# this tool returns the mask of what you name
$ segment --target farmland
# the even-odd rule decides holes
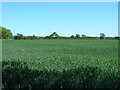
[[[118,78],[119,78],[117,74],[118,72],[118,41],[116,40],[91,40],[73,39],[65,40],[59,39],[49,40],[45,39],[47,40],[3,40],[2,44],[3,46],[2,50],[3,66],[3,87],[6,88],[11,87],[20,88],[24,87],[31,88],[37,87],[43,88],[58,87],[62,88],[67,87],[86,87],[84,88],[93,87],[118,87],[117,82]],[[19,79],[21,78],[21,83],[16,85],[14,83],[18,81],[15,81]],[[9,82],[13,79],[13,84]],[[27,78],[23,78],[21,75],[25,76]],[[11,75],[15,76],[11,78],[10,75]],[[31,73],[34,76],[30,76]],[[42,75],[41,73],[42,70]],[[5,78],[7,77],[8,79]]]

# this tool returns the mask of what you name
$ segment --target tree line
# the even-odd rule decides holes
[[[69,37],[64,36],[60,36],[55,32],[54,31],[51,35],[43,37],[39,37],[34,35],[30,36],[25,36],[22,34],[18,33],[15,35],[13,35],[10,29],[7,29],[3,27],[0,27],[0,39],[11,39],[20,40],[21,39],[25,40],[29,39],[27,40],[38,39],[120,39],[120,37],[106,37],[106,36],[103,32],[102,34],[101,32],[99,37],[95,37],[87,36],[85,34],[79,35],[81,34],[72,35]]]

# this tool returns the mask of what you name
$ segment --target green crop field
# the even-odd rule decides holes
[[[119,87],[116,80],[119,78],[117,74],[118,72],[118,41],[116,40],[85,40],[73,39],[65,40],[53,39],[51,40],[4,40],[2,41],[3,49],[2,47],[3,69],[3,87],[6,88],[10,87],[21,88],[42,88],[61,87],[59,88],[69,87],[73,88],[74,87],[82,87],[86,88],[91,87],[95,88],[100,87]],[[22,82],[16,84],[17,80],[19,80]],[[13,83],[10,82],[13,81]]]

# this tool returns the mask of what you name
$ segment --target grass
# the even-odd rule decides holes
[[[18,87],[16,88],[25,87],[31,88],[36,87],[41,87],[45,88],[56,87],[62,88],[69,87],[73,88],[75,87],[84,88],[95,87],[93,88],[100,87],[119,87],[115,82],[119,77],[117,76],[118,70],[118,41],[116,40],[77,40],[73,39],[69,40],[60,40],[54,39],[56,40],[3,40],[3,70],[3,74],[4,76],[9,78],[9,80],[12,80],[9,75],[11,75],[15,77],[19,74],[24,76],[23,70],[27,74],[24,74],[28,77],[32,77],[31,78],[31,82],[29,82],[28,83],[29,79],[22,78],[23,81],[22,84],[15,85],[13,84],[11,85],[3,76],[3,86],[7,88],[12,86],[13,87]],[[32,73],[33,76],[29,76],[27,73]],[[33,72],[37,72],[35,76]],[[49,81],[50,80],[49,84],[45,81]],[[32,82],[33,80],[34,84],[34,86]],[[15,80],[18,79],[17,77]],[[13,73],[15,72],[15,75]],[[40,82],[43,81],[43,83]],[[15,63],[13,64],[10,63]],[[14,70],[18,69],[15,71]]]

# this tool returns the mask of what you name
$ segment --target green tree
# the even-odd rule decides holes
[[[106,35],[104,33],[100,33],[100,39],[104,39]]]
[[[17,33],[18,34],[14,36],[14,39],[22,39],[23,38],[23,34]]]
[[[53,38],[58,38],[60,36],[55,32],[54,32],[49,36]]]
[[[76,38],[80,38],[80,35],[78,34],[76,34]]]
[[[87,36],[83,34],[80,36],[85,37]]]
[[[6,39],[10,39],[14,37],[13,36],[11,30],[7,29],[3,27],[0,27],[0,38]]]
[[[71,35],[71,38],[74,38],[74,35]]]

